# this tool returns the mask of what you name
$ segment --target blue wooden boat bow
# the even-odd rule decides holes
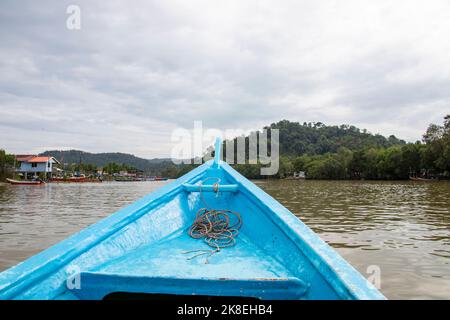
[[[0,299],[101,299],[109,294],[118,292],[133,293],[228,296],[239,296],[263,299],[386,299],[381,293],[300,220],[278,202],[221,160],[220,161],[220,139],[216,144],[215,158],[121,210],[0,274]],[[204,241],[190,237],[188,231],[196,217],[196,213],[204,206],[204,201],[214,208],[239,212],[243,223],[233,246],[222,249],[210,257],[208,263],[201,257],[190,259],[183,252],[212,249]]]

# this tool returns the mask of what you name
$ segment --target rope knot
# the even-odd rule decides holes
[[[208,263],[208,257],[218,252],[223,248],[234,246],[236,242],[235,239],[237,236],[242,223],[241,217],[239,213],[229,210],[224,210],[208,209],[209,207],[202,195],[201,186],[200,189],[200,197],[205,204],[206,208],[201,208],[197,213],[194,221],[189,230],[189,234],[192,238],[197,239],[203,238],[208,245],[214,249],[210,250],[198,250],[184,251],[184,253],[200,252],[187,259],[189,260],[202,255],[207,255],[205,263]],[[213,185],[213,190],[217,195],[219,191],[219,185],[220,179],[211,177],[204,180],[200,185],[207,180],[212,178],[218,180]]]

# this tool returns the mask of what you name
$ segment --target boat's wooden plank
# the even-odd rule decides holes
[[[81,299],[99,300],[104,298],[108,294],[117,292],[134,293],[193,295],[236,296],[247,297],[252,297],[262,299],[296,299],[300,299],[308,289],[308,285],[301,280],[296,278],[188,278],[166,277],[157,277],[95,273],[87,272],[80,273],[80,282],[83,285],[78,289],[72,289],[69,291]]]

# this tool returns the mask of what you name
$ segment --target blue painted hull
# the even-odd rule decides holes
[[[195,169],[179,179],[146,196],[138,201],[10,269],[0,273],[0,299],[100,299],[115,292],[253,297],[263,299],[385,299],[382,294],[303,223],[278,202],[223,162],[211,161]],[[243,224],[234,246],[223,249],[210,257],[208,263],[201,257],[190,259],[185,251],[210,249],[203,240],[190,238],[188,231],[194,220],[197,210],[203,207],[203,199],[214,208],[235,210],[241,214]],[[210,177],[221,178],[218,190],[212,184],[199,187],[199,183]]]

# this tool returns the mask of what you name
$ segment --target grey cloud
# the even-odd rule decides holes
[[[393,134],[409,140],[419,139],[429,122],[438,121],[449,111],[450,93],[450,43],[447,39],[450,28],[450,4],[445,1],[424,2],[399,0],[394,4],[389,1],[347,1],[337,6],[334,1],[241,2],[179,1],[1,1],[0,8],[0,124],[1,147],[18,152],[49,146],[74,147],[91,151],[124,151],[147,157],[170,156],[170,134],[175,127],[192,128],[194,120],[202,120],[206,127],[251,129],[285,118],[296,121],[320,121],[331,124],[351,123],[387,135]],[[68,31],[65,26],[68,4],[78,4],[81,8],[83,28],[79,31]]]

